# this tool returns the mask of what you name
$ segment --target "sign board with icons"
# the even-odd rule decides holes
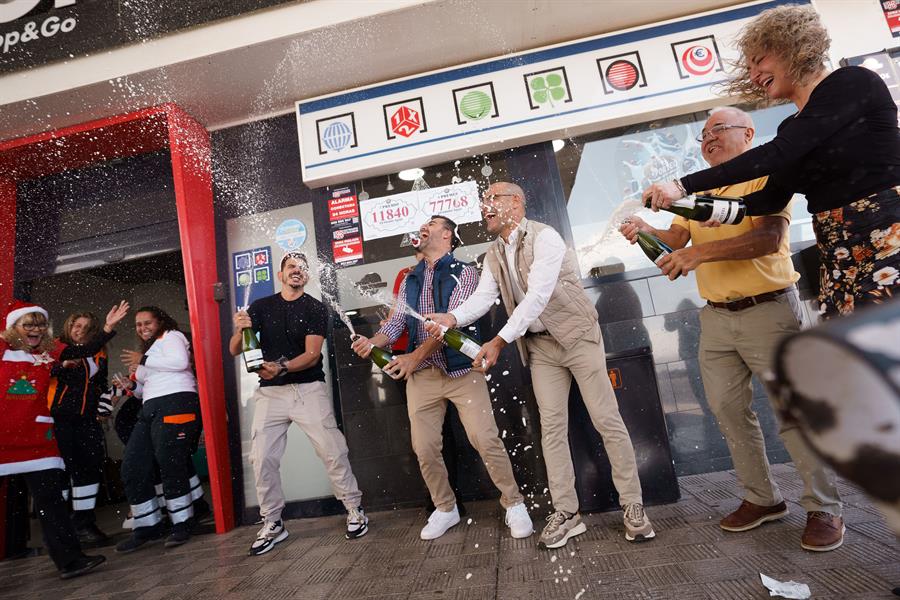
[[[232,268],[235,293],[235,311],[240,310],[256,300],[274,294],[274,268],[271,247],[266,246],[232,253]]]
[[[458,225],[479,221],[481,217],[477,184],[474,180],[455,184],[407,192],[366,200],[359,203],[363,238],[368,241],[415,231],[433,215],[446,216]]]
[[[732,42],[740,29],[763,10],[787,3],[807,3],[811,0],[768,0],[709,12],[628,30],[551,46],[297,102],[296,109],[303,182],[312,188],[451,160],[462,155],[496,151],[513,146],[581,134],[636,122],[662,110],[685,112],[710,108],[724,102],[711,87],[725,78],[724,64],[737,57]],[[410,217],[401,200],[391,200],[394,204],[384,206],[386,220],[401,228]]]

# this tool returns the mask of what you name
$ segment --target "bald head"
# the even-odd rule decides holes
[[[481,209],[487,231],[494,235],[499,235],[506,239],[511,231],[517,227],[525,215],[525,193],[519,185],[509,182],[500,181],[491,185],[484,194],[481,204]]]
[[[723,107],[712,110],[703,128],[704,139],[701,145],[701,149],[704,159],[712,166],[716,166],[738,156],[751,148],[755,131],[752,120],[749,114],[735,107]]]
[[[725,118],[730,124],[740,125],[751,128],[754,126],[752,119],[748,113],[736,107],[730,106],[713,108],[710,112],[710,117],[715,116]]]

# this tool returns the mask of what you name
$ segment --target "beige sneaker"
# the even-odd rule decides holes
[[[645,513],[641,504],[633,503],[623,507],[624,515],[625,537],[627,541],[634,542],[646,541],[655,537],[655,533],[651,524]]]
[[[566,545],[567,541],[571,538],[586,532],[586,525],[582,522],[579,513],[572,514],[562,511],[556,511],[547,517],[548,523],[540,535],[539,546],[548,549],[558,548]]]

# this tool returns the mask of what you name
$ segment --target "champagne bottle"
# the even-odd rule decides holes
[[[386,368],[389,363],[394,360],[394,355],[391,353],[370,343],[370,354],[369,358],[385,373],[394,379],[398,379],[399,374],[387,370]],[[352,340],[356,340],[359,336],[354,334],[351,338]]]
[[[658,238],[648,233],[642,231],[638,231],[637,236],[637,243],[648,258],[657,264],[661,258],[671,253],[672,249]]]
[[[448,346],[458,351],[468,357],[474,360],[481,350],[481,345],[471,337],[463,333],[457,329],[451,329],[445,326],[440,325],[443,337]]]
[[[705,194],[695,194],[675,201],[667,208],[662,209],[690,220],[699,221],[715,220],[723,224],[739,224],[746,215],[746,205],[741,197],[729,197]]]
[[[249,373],[253,373],[259,371],[262,367],[264,361],[262,351],[255,333],[251,327],[246,327],[242,329],[242,355],[245,363],[246,369]]]

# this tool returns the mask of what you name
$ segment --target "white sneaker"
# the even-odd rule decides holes
[[[248,554],[252,556],[260,555],[268,552],[273,549],[274,545],[284,540],[289,536],[288,531],[284,528],[282,520],[273,522],[265,521],[250,549]]]
[[[367,533],[369,520],[360,506],[349,510],[346,521],[347,527],[345,535],[345,539],[355,539],[363,536]]]
[[[454,505],[453,509],[448,512],[441,511],[436,509],[430,516],[427,525],[420,531],[420,538],[424,540],[431,540],[436,539],[442,536],[452,527],[456,525],[460,522],[460,517],[456,506]]]
[[[525,538],[530,536],[534,533],[533,524],[526,507],[524,503],[520,503],[507,509],[506,511],[505,524],[509,527],[512,538]]]

